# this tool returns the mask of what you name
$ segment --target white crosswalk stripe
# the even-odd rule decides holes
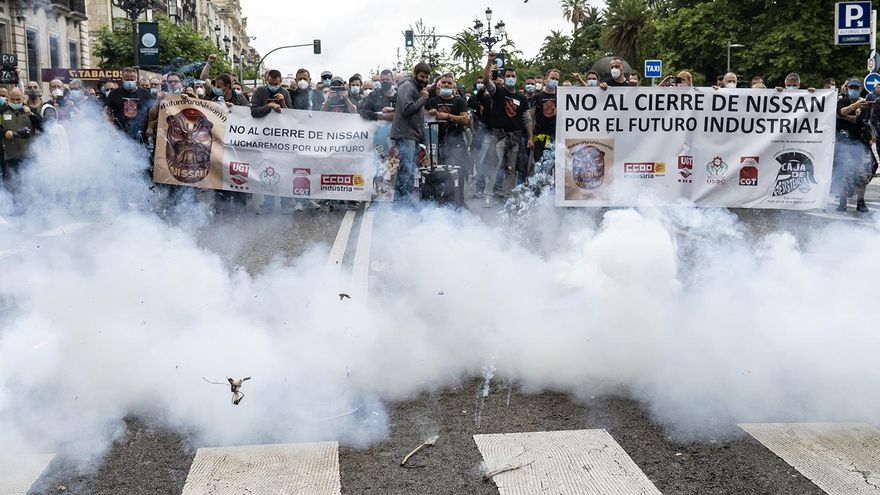
[[[768,423],[764,424],[739,424],[740,427],[830,495],[880,495],[880,431],[868,425],[859,423]]]
[[[244,493],[251,495],[341,495],[341,488],[337,442],[263,445],[198,449],[184,486],[182,495],[240,495]]]
[[[500,473],[492,477],[502,495],[532,495],[538,493],[552,493],[558,495],[659,495],[660,493],[617,442],[604,430],[577,430],[567,431],[479,435],[475,435],[474,439],[485,461],[487,474]]]
[[[25,495],[33,484],[39,477],[54,457],[54,453],[44,455],[12,456],[6,456],[0,455],[0,495]]]

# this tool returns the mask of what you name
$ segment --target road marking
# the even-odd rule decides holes
[[[74,233],[94,224],[79,222],[65,225],[50,229],[44,232],[35,235],[35,237],[58,237]]]
[[[34,483],[53,459],[55,454],[46,454],[44,455],[12,456],[0,456],[0,491],[0,495],[25,495]]]
[[[0,250],[0,259],[16,256],[20,254],[22,250]]]
[[[356,212],[351,210],[346,211],[331,250],[328,260],[328,266],[333,267],[341,267],[354,221]]]
[[[850,221],[861,221],[865,219],[857,217],[848,215],[841,213],[837,213],[817,212],[809,211],[805,214],[821,218],[837,220]]]
[[[264,445],[198,449],[181,495],[280,495],[341,495],[341,485],[337,442]]]
[[[858,423],[770,423],[766,424],[739,424],[740,427],[830,495],[880,495],[880,459],[877,454],[880,449],[880,431],[866,424]]]
[[[606,430],[590,430],[479,435],[475,435],[474,439],[485,461],[487,472],[508,468],[522,467],[499,474],[493,477],[501,495],[532,495],[538,493],[552,493],[558,495],[660,495],[659,491]]]
[[[366,210],[363,215],[359,233],[357,246],[353,264],[352,279],[353,291],[363,299],[367,297],[371,250],[371,241],[373,228],[374,212],[370,210]]]

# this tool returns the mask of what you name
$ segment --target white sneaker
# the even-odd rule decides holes
[[[490,195],[486,195],[484,201],[484,207],[488,208],[492,207],[492,200]]]

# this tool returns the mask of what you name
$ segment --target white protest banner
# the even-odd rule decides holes
[[[164,98],[160,104],[153,181],[161,183],[301,198],[370,201],[373,192],[374,164],[373,135],[376,125],[365,121],[357,114],[284,110],[279,113],[273,112],[262,118],[251,118],[249,107],[232,107],[231,111],[214,102],[172,96]]]
[[[811,210],[826,206],[831,182],[836,119],[836,96],[833,90],[793,91],[693,88],[600,88],[570,87],[559,89],[556,146],[556,203],[560,206],[622,206],[692,204],[699,206]]]

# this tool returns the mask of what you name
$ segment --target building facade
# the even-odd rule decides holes
[[[44,90],[48,89],[48,81],[42,81],[41,68],[76,68],[91,67],[89,29],[85,0],[0,0],[0,52],[17,55],[19,78],[26,81],[33,80],[45,83]]]
[[[168,16],[179,24],[189,26],[216,45],[218,55],[227,57],[237,72],[243,67],[252,67],[260,57],[250,45],[251,38],[246,34],[247,20],[242,15],[239,0],[154,0],[152,9],[144,13],[143,20],[151,20],[157,12]],[[86,0],[91,30],[96,33],[103,27],[120,28],[127,28],[129,21],[123,11],[113,5],[111,0]],[[96,59],[95,66],[99,63]]]

